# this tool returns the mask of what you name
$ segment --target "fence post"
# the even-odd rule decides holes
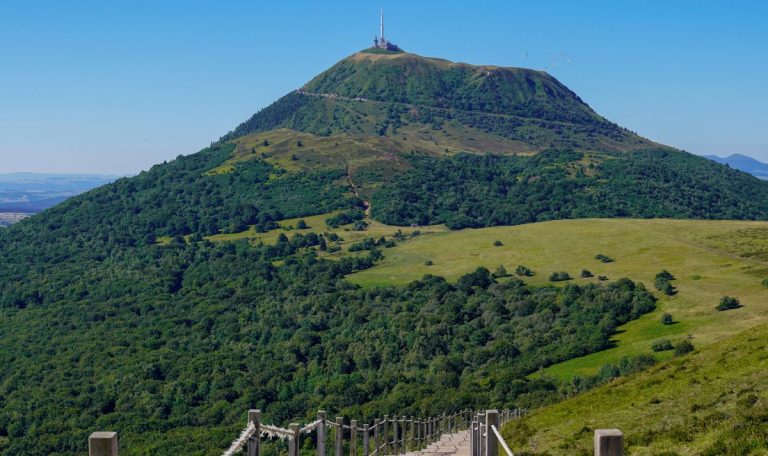
[[[415,446],[415,420],[414,416],[410,416],[408,421],[410,423],[408,435],[408,446],[406,447],[406,451],[409,449],[413,449]]]
[[[289,447],[288,456],[299,456],[299,443],[300,445],[299,439],[300,429],[298,423],[290,423],[289,427],[291,434],[289,441]]]
[[[594,456],[622,456],[623,448],[623,433],[617,429],[599,429],[594,431]]]
[[[89,456],[118,456],[118,447],[117,432],[93,432],[89,437],[88,442]]]
[[[398,422],[396,414],[392,419],[392,452],[391,454],[395,455],[399,454],[398,451]]]
[[[479,412],[478,415],[478,456],[485,456],[485,435],[484,437],[485,431],[485,412]]]
[[[248,411],[248,423],[253,423],[255,427],[255,431],[253,435],[248,439],[247,444],[247,456],[259,456],[261,431],[260,429],[261,423],[261,411],[258,409],[252,409]]]
[[[476,423],[473,419],[470,424],[470,456],[477,456],[476,445]]]
[[[486,454],[483,456],[498,456],[498,441],[493,431],[492,427],[496,427],[497,430],[499,426],[499,412],[496,410],[488,410],[486,413]]]
[[[380,423],[379,419],[374,419],[374,444],[373,455],[375,456],[379,456],[380,439],[379,432],[379,427]]]
[[[403,453],[407,453],[407,432],[408,428],[407,423],[407,417],[402,415],[400,424],[401,433],[401,437],[400,441],[401,445],[400,447]]]
[[[317,414],[317,419],[320,423],[318,424],[317,431],[317,456],[326,456],[326,411],[320,410]]]
[[[363,456],[369,456],[369,438],[370,426],[366,425],[364,425],[363,430]]]
[[[335,448],[335,456],[342,456],[343,429],[343,417],[338,417],[337,415],[335,425],[336,423]]]
[[[357,456],[357,420],[351,420],[350,429],[350,456]]]
[[[385,455],[391,454],[389,440],[388,436],[389,422],[389,416],[384,414],[382,434],[383,438],[383,451]]]

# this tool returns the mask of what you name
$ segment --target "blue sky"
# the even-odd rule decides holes
[[[743,153],[768,161],[768,107],[767,2],[759,1],[450,1],[435,2],[358,0],[325,2],[281,1],[59,1],[1,0],[0,5],[0,173],[19,171],[133,173],[159,162],[199,150],[260,109],[349,54],[368,46],[377,30],[379,7],[385,6],[388,37],[410,52],[471,63],[544,68],[562,81],[605,117],[656,141],[701,154]]]

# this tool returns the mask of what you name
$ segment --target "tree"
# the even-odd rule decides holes
[[[670,325],[674,323],[673,316],[669,313],[664,313],[661,318],[661,323],[664,325]]]
[[[268,140],[266,139],[264,139],[263,143],[261,144],[265,147],[269,146],[270,144]]]
[[[296,228],[300,230],[308,229],[309,227],[306,223],[304,219],[300,219],[297,223]]]
[[[297,142],[297,147],[303,147],[303,143],[299,140]]]
[[[497,247],[502,246],[503,246],[503,243],[499,240],[495,240],[493,244],[493,245]]]
[[[728,296],[723,296],[720,301],[716,308],[719,311],[723,311],[735,309],[742,307],[739,300],[736,298]]]
[[[583,269],[581,272],[580,276],[583,278],[588,278],[593,277],[593,275],[589,270]]]

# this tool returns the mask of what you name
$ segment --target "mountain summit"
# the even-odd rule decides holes
[[[602,118],[562,83],[547,73],[528,69],[458,63],[406,53],[372,48],[349,56],[314,78],[300,89],[287,95],[255,115],[222,139],[227,140],[279,128],[287,128],[323,136],[338,134],[371,135],[405,138],[404,141],[429,141],[441,149],[486,153],[532,153],[554,147],[563,147],[606,152],[626,151],[656,146],[652,143]],[[412,149],[408,144],[401,144],[405,151]]]

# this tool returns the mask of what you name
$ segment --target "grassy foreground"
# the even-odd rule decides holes
[[[568,379],[575,375],[594,375],[603,365],[616,362],[625,356],[651,352],[650,345],[661,337],[676,340],[691,337],[695,347],[704,346],[768,321],[768,290],[760,283],[768,274],[768,223],[759,222],[672,220],[587,219],[555,221],[527,225],[434,233],[413,239],[385,252],[385,259],[373,268],[348,276],[351,282],[367,287],[407,283],[429,273],[453,279],[482,265],[492,270],[503,264],[510,273],[520,264],[530,267],[537,275],[526,280],[536,284],[546,284],[552,271],[568,271],[576,283],[598,280],[578,278],[582,269],[589,269],[596,276],[605,274],[611,281],[625,276],[653,288],[654,275],[665,268],[677,277],[672,283],[679,292],[671,297],[656,293],[660,298],[656,311],[622,327],[615,339],[615,348],[552,366],[542,373]],[[714,309],[723,295],[737,296],[745,307],[727,312],[719,312]],[[671,312],[677,324],[661,325],[660,318],[663,312]],[[616,260],[610,263],[603,263],[593,257],[601,253]],[[493,245],[496,240],[501,241],[501,246]]]
[[[501,431],[516,453],[520,455],[592,455],[592,438],[594,429],[619,428],[624,432],[627,453],[634,456],[657,455],[672,455],[734,456],[768,455],[768,326],[763,325],[681,357],[664,362],[647,371],[617,380],[565,401],[537,410],[522,420],[508,423]]]

